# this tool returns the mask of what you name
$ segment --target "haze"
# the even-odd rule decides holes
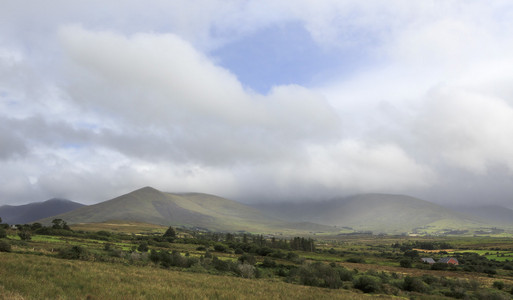
[[[0,1],[0,204],[19,204],[59,197],[88,204],[100,202],[147,185],[168,192],[192,191],[210,193],[245,202],[266,201],[315,201],[332,197],[371,192],[405,194],[442,204],[473,203],[513,206],[513,4],[509,1],[209,1]]]

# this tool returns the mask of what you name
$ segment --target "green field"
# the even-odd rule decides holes
[[[467,299],[511,299],[513,291],[513,240],[508,238],[476,237],[419,237],[362,235],[347,236],[283,239],[271,236],[207,232],[179,229],[172,241],[162,237],[167,228],[141,223],[110,222],[77,225],[70,230],[32,230],[27,226],[18,230],[8,229],[6,238],[0,239],[0,245],[8,244],[11,252],[0,252],[0,299],[282,299],[363,299],[372,298]],[[436,259],[447,255],[455,256],[464,263],[458,266],[441,265],[436,268],[420,263],[420,257],[432,257]],[[29,239],[21,240],[19,234],[23,230],[32,234]],[[421,247],[437,248],[430,251]]]

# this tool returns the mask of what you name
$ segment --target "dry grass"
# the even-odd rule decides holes
[[[1,268],[0,273],[0,299],[369,299],[370,296],[359,294],[344,290],[333,290],[295,285],[273,280],[261,279],[255,280],[224,276],[166,270],[152,267],[138,267],[113,264],[63,260],[44,256],[26,255],[11,253],[0,253]]]

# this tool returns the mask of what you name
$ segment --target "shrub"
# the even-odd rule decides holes
[[[7,236],[6,230],[2,228],[0,228],[0,238],[6,238]]]
[[[247,263],[243,263],[238,265],[238,269],[240,274],[243,278],[253,278],[255,274],[255,267]]]
[[[251,265],[255,265],[256,261],[256,258],[252,255],[248,254],[244,254],[238,258],[238,261],[243,264],[246,263]]]
[[[505,285],[503,281],[494,281],[493,283],[493,287],[499,290],[500,290],[504,289]]]
[[[141,252],[147,252],[149,250],[148,243],[146,242],[141,242],[138,247],[137,250]]]
[[[334,289],[339,288],[343,285],[339,275],[336,269],[333,268],[328,265],[321,263],[312,263],[312,264],[301,266],[298,271],[299,281],[301,284],[305,285],[323,287],[332,288]]]
[[[18,236],[19,236],[21,240],[26,241],[27,241],[31,240],[31,236],[30,232],[23,230],[18,232]]]
[[[219,252],[226,252],[227,249],[226,248],[223,244],[218,244],[214,245],[214,251]]]
[[[354,288],[358,289],[366,293],[371,293],[380,291],[381,283],[379,278],[373,276],[363,275],[364,276],[359,276],[353,283]]]
[[[359,257],[353,257],[348,259],[345,261],[352,263],[363,263],[365,262],[363,258]]]
[[[400,266],[404,268],[410,268],[412,267],[412,263],[410,259],[402,259],[400,262]]]
[[[353,272],[347,269],[340,267],[336,269],[338,270],[337,271],[341,280],[344,281],[352,281],[353,279]]]
[[[261,265],[264,268],[272,268],[276,267],[276,262],[270,258],[269,257],[265,257],[264,260]]]
[[[59,252],[58,256],[62,258],[69,259],[82,259],[86,257],[87,253],[85,249],[79,246],[71,246],[73,247],[60,249]]]
[[[426,291],[427,287],[425,283],[421,280],[419,278],[407,276],[404,279],[403,285],[403,289],[407,291],[419,292],[421,293],[425,291]]]
[[[0,241],[0,252],[10,252],[11,250],[11,246],[8,242],[1,240]]]

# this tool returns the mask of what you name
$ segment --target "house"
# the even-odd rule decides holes
[[[438,262],[439,263],[451,264],[455,265],[459,265],[459,263],[457,259],[452,257],[445,257],[441,258]]]
[[[430,264],[434,264],[435,262],[433,258],[421,258],[422,262]]]

